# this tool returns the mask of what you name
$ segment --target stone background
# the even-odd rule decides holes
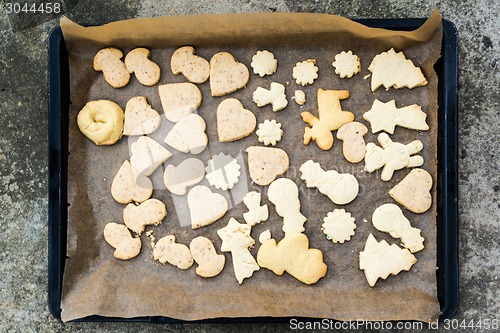
[[[265,11],[285,11],[331,13],[353,18],[389,18],[428,17],[436,4],[443,17],[455,23],[459,32],[459,100],[460,254],[460,308],[454,319],[477,323],[481,320],[500,320],[500,293],[499,289],[500,241],[500,163],[497,157],[500,153],[500,72],[499,32],[500,28],[500,3],[495,0],[457,1],[381,0],[310,0],[302,1],[280,0],[209,0],[197,1],[109,0],[105,1],[77,0],[57,0],[66,15],[78,23],[99,24],[122,19],[163,15]],[[46,305],[47,289],[47,39],[51,30],[57,26],[60,15],[32,14],[7,14],[8,1],[0,0],[0,235],[0,332],[102,332],[213,331],[236,332],[242,331],[282,332],[290,330],[289,324],[274,324],[216,325],[212,324],[164,325],[113,323],[61,323],[51,316]],[[460,332],[482,331],[494,332],[486,329],[460,328]],[[441,323],[440,330],[445,331],[445,326]]]

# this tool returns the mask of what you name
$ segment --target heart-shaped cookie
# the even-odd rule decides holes
[[[188,158],[182,162],[177,166],[170,164],[165,168],[164,177],[164,182],[167,189],[172,193],[178,195],[183,195],[187,193],[187,188],[200,182],[203,178],[205,174],[204,164],[201,160],[194,158]]]
[[[126,159],[123,163],[114,178],[111,187],[111,194],[116,201],[122,204],[127,204],[134,201],[137,202],[142,202],[150,198],[153,192],[153,185],[149,178],[142,175],[134,176],[130,162]]]
[[[229,98],[220,103],[217,109],[217,125],[218,137],[220,142],[229,142],[238,140],[248,136],[255,130],[256,124],[256,116],[249,110],[245,109],[240,101],[233,98]]]
[[[246,149],[248,156],[248,163],[250,178],[258,185],[265,186],[273,182],[277,176],[284,174],[289,169],[289,159],[287,153],[283,150],[278,148],[274,148],[255,146],[251,146]]]
[[[191,114],[182,119],[176,124],[174,126],[167,135],[164,141],[166,143],[175,149],[184,153],[199,154],[205,149],[208,143],[208,136],[205,134],[206,124],[202,117],[196,114]]]
[[[228,209],[228,204],[226,199],[221,195],[217,193],[213,193],[207,186],[199,185],[194,187],[189,191],[187,200],[190,213],[192,229],[195,229],[212,224],[223,216],[224,216]]]
[[[210,61],[210,87],[212,96],[223,96],[245,87],[249,80],[249,70],[244,64],[240,63],[228,52],[219,52],[212,57]]]
[[[160,126],[161,118],[158,112],[151,107],[147,102],[146,97],[142,96],[136,96],[129,100],[126,105],[123,135],[133,136],[134,135],[143,135],[153,133]]]
[[[417,168],[412,170],[406,177],[389,191],[389,195],[400,204],[409,210],[415,213],[423,213],[431,207],[432,203],[432,197],[430,191],[433,183],[431,175],[424,169]]]

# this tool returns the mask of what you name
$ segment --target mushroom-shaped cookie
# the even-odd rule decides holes
[[[142,84],[148,86],[152,86],[159,82],[161,74],[160,67],[155,63],[149,59],[150,53],[149,49],[143,48],[137,48],[130,51],[125,58],[125,63],[127,70],[131,73],[135,73],[136,79]]]
[[[114,88],[119,88],[123,87],[127,85],[130,79],[130,74],[126,66],[122,60],[123,54],[121,50],[114,48],[109,47],[102,49],[96,54],[94,58],[93,63],[94,70],[103,72],[104,79]]]
[[[217,253],[213,244],[208,238],[202,236],[198,236],[192,240],[189,247],[194,260],[195,260],[198,265],[196,269],[196,274],[200,276],[208,278],[213,277],[217,275],[223,270],[225,263],[225,256]]]
[[[104,237],[107,243],[116,249],[113,256],[119,259],[126,260],[136,257],[139,253],[141,249],[142,244],[140,238],[133,238],[130,232],[126,226],[122,224],[114,223],[108,223],[104,229]]]
[[[366,145],[363,136],[368,133],[368,129],[362,123],[356,122],[352,122],[345,124],[338,130],[336,138],[343,141],[343,152],[344,156],[349,162],[353,163],[357,163],[361,162],[364,158],[366,150],[365,149]]]
[[[209,62],[205,59],[199,56],[195,55],[195,49],[191,46],[185,46],[176,50],[172,56],[171,61],[171,69],[174,75],[183,74],[189,82],[200,84],[208,80],[210,72],[210,67]]]

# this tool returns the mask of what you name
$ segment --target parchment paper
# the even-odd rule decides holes
[[[69,139],[68,196],[68,246],[63,285],[62,316],[64,321],[95,315],[129,318],[139,316],[164,316],[187,320],[219,317],[294,316],[356,320],[410,320],[435,321],[440,314],[436,288],[436,186],[432,190],[434,205],[425,214],[404,213],[425,238],[425,250],[415,254],[418,260],[411,270],[378,282],[374,288],[370,288],[359,265],[359,255],[370,232],[378,239],[398,244],[399,240],[376,230],[371,223],[371,216],[375,208],[384,203],[394,203],[386,192],[408,174],[409,169],[397,171],[390,182],[380,181],[380,172],[363,173],[364,162],[355,165],[347,162],[341,153],[342,142],[337,140],[330,151],[321,151],[313,141],[308,147],[302,144],[304,126],[299,113],[307,110],[317,115],[317,88],[350,90],[350,98],[341,102],[343,109],[353,112],[357,120],[369,127],[362,117],[376,98],[385,102],[395,98],[398,107],[418,103],[426,113],[431,130],[426,132],[397,128],[391,139],[405,143],[418,139],[423,142],[424,168],[432,174],[435,184],[437,172],[437,76],[432,67],[440,55],[442,31],[440,14],[436,11],[422,27],[412,32],[392,31],[369,28],[341,17],[319,14],[273,13],[163,17],[122,21],[95,27],[82,27],[65,18],[60,20],[69,54],[71,73],[71,97]],[[122,223],[123,205],[116,203],[110,193],[111,182],[123,161],[129,158],[129,138],[124,137],[116,145],[98,147],[80,133],[76,125],[77,112],[90,100],[111,99],[123,107],[133,96],[145,96],[154,108],[163,114],[156,86],[144,87],[133,78],[126,88],[112,89],[92,67],[93,56],[101,47],[114,46],[125,52],[137,46],[152,48],[152,59],[162,67],[161,84],[185,81],[185,77],[172,75],[169,65],[173,50],[182,45],[194,45],[198,54],[208,59],[218,51],[229,51],[250,69],[251,58],[257,50],[267,49],[273,52],[278,60],[277,74],[261,78],[253,73],[246,88],[225,97],[210,98],[209,83],[199,85],[204,99],[198,112],[206,121],[210,145],[203,157],[204,161],[221,150],[239,157],[243,168],[238,189],[260,191],[270,211],[269,220],[253,228],[252,235],[257,242],[251,252],[255,257],[259,246],[258,235],[268,228],[276,240],[283,238],[282,221],[267,198],[267,188],[254,185],[247,176],[245,148],[252,145],[260,145],[255,134],[231,144],[217,144],[215,108],[224,98],[233,97],[240,99],[245,107],[255,113],[258,123],[274,118],[283,126],[284,138],[277,146],[286,150],[292,165],[285,176],[298,183],[303,214],[308,218],[305,226],[311,247],[322,249],[328,269],[327,275],[314,285],[307,286],[285,273],[282,277],[262,268],[240,286],[234,276],[231,255],[225,252],[226,266],[219,276],[205,280],[194,273],[196,265],[185,271],[153,261],[150,240],[142,233],[143,249],[138,257],[126,262],[113,258],[113,250],[103,239],[103,227],[111,221]],[[161,184],[161,168],[153,176],[156,187],[153,196],[165,202],[169,214],[160,226],[150,228],[157,239],[168,234],[175,235],[179,243],[188,244],[195,237],[202,234],[212,240],[219,253],[221,242],[215,231],[227,225],[230,216],[243,223],[242,213],[247,210],[241,202],[241,193],[226,194],[232,207],[222,219],[205,228],[194,230],[182,223],[188,216]],[[363,79],[373,56],[392,47],[401,50],[421,68],[429,83],[426,87],[385,91],[380,87],[374,94],[370,90],[370,79]],[[360,194],[352,203],[339,207],[315,189],[306,188],[298,169],[308,158],[319,162],[323,168],[353,173],[360,183]],[[356,218],[357,232],[349,242],[337,245],[327,240],[321,230],[324,217],[336,208],[344,208]],[[289,104],[285,110],[275,113],[268,106],[258,109],[250,96],[259,85],[268,88],[272,81],[291,84],[286,87]],[[335,55],[343,51],[351,50],[361,58],[362,71],[350,79],[339,79],[331,65]],[[316,58],[320,76],[312,86],[300,87],[292,79],[292,69],[296,62]],[[307,104],[301,108],[291,97],[297,88],[306,92]],[[159,131],[151,136],[171,151],[163,142],[165,132]],[[366,142],[377,142],[371,131],[365,137]],[[178,154],[169,163],[184,159],[190,155]],[[169,122],[162,117],[163,127]]]

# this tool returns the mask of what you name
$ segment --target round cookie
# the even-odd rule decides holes
[[[108,100],[89,101],[79,113],[77,119],[77,123],[80,131],[97,145],[112,145],[120,139],[122,135],[124,123],[124,112],[120,106],[113,102]]]

